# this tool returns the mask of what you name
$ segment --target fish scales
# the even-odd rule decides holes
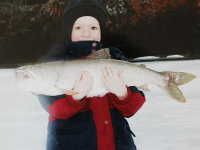
[[[94,79],[94,83],[93,88],[89,94],[87,95],[90,96],[104,95],[109,92],[107,91],[102,83],[101,78],[102,72],[101,74],[101,69],[105,67],[105,65],[109,65],[113,67],[113,68],[117,70],[121,70],[122,69],[123,71],[125,82],[128,86],[138,86],[144,84],[155,84],[159,86],[164,86],[165,82],[163,82],[164,76],[164,75],[146,68],[140,67],[139,66],[129,62],[124,62],[117,60],[98,59],[94,60],[81,60],[63,61],[56,63],[49,64],[48,68],[49,67],[50,67],[57,72],[58,76],[57,80],[56,85],[62,88],[68,89],[72,89],[75,79],[80,71],[85,70],[91,71],[90,72]]]
[[[54,62],[44,63],[36,65],[24,66],[16,69],[17,82],[21,87],[38,94],[50,95],[52,96],[56,95],[65,94],[61,89],[72,90],[74,82],[77,76],[80,71],[86,70],[90,71],[90,72],[93,77],[94,81],[93,88],[87,96],[89,97],[96,96],[102,96],[109,92],[107,90],[104,86],[101,79],[102,74],[101,70],[106,66],[104,65],[109,65],[116,70],[123,70],[124,80],[127,86],[139,86],[148,84],[152,84],[156,85],[161,88],[166,90],[172,97],[179,101],[184,102],[185,100],[180,90],[176,87],[180,84],[186,83],[190,81],[196,77],[191,74],[179,72],[158,72],[132,63],[119,60],[109,59],[96,59],[90,60],[84,59],[86,60],[81,59],[81,60],[60,61]],[[19,77],[20,72],[27,74],[30,78],[25,80],[25,79]],[[176,79],[174,75],[177,75]]]

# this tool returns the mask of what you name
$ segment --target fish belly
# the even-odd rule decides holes
[[[94,81],[92,90],[88,93],[87,97],[99,96],[103,96],[109,92],[105,87],[102,81],[102,74],[101,70],[106,66],[104,65],[110,65],[115,71],[123,70],[123,75],[125,84],[128,86],[139,86],[145,84],[154,84],[161,87],[164,86],[163,78],[165,77],[159,73],[139,66],[128,62],[125,62],[113,60],[87,60],[85,61],[73,61],[64,65],[64,66],[60,68],[59,78],[57,84],[58,86],[68,90],[72,89],[79,72],[84,70],[88,70],[91,74],[93,77],[93,81]]]

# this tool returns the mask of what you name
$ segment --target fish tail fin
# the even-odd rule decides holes
[[[182,92],[175,83],[171,82],[169,82],[167,88],[166,86],[167,91],[169,94],[171,96],[177,100],[178,102],[182,102],[182,103],[186,102],[186,100],[182,93]]]
[[[181,85],[185,84],[191,81],[196,78],[196,76],[192,74],[184,72],[172,72],[166,71],[168,72],[162,72],[162,74],[163,74],[170,78],[170,80],[178,85],[178,86]]]
[[[191,81],[196,78],[196,76],[192,74],[183,72],[162,72],[162,74],[164,74],[168,79],[167,78],[168,83],[166,88],[168,93],[174,98],[178,101],[181,102],[186,102],[186,100],[182,93],[182,91],[177,87],[180,85],[186,84],[187,83]]]

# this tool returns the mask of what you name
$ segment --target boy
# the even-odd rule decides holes
[[[47,144],[47,150],[126,150],[137,150],[133,140],[132,135],[134,135],[130,129],[128,123],[124,117],[130,117],[138,111],[145,101],[144,94],[135,87],[128,87],[124,84],[122,71],[116,71],[110,66],[105,66],[102,70],[102,81],[110,93],[100,97],[99,96],[87,98],[86,96],[92,88],[93,82],[93,78],[89,71],[83,70],[78,76],[74,84],[74,90],[80,94],[74,95],[67,95],[51,96],[37,95],[43,107],[49,112],[49,118]],[[66,39],[64,46],[56,46],[42,59],[43,61],[56,60],[77,59],[84,58],[92,53],[92,52],[100,50],[102,47],[101,41],[105,34],[106,18],[106,10],[103,4],[97,0],[78,0],[74,1],[72,0],[65,9],[64,14],[64,28]],[[114,59],[126,60],[121,51],[115,48],[110,48],[111,57]]]

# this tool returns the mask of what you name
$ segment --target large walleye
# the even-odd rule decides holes
[[[105,67],[105,65],[110,65],[114,69],[119,70],[123,70],[123,74],[125,82],[127,86],[139,86],[149,84],[154,84],[168,92],[171,96],[180,102],[184,102],[186,101],[181,91],[177,86],[182,85],[194,79],[196,76],[188,73],[182,72],[157,72],[153,70],[128,62],[119,60],[107,59],[96,59],[90,60],[76,59],[78,60],[62,61],[58,61],[24,66],[17,68],[15,72],[17,84],[22,88],[37,94],[41,94],[53,96],[62,94],[73,94],[72,88],[75,80],[79,72],[83,70],[89,70],[94,79],[94,84],[92,89],[87,96],[89,97],[96,96],[100,95],[100,96],[104,95],[109,92],[105,88],[101,80],[101,69]],[[60,89],[65,89],[65,93],[64,92]]]

